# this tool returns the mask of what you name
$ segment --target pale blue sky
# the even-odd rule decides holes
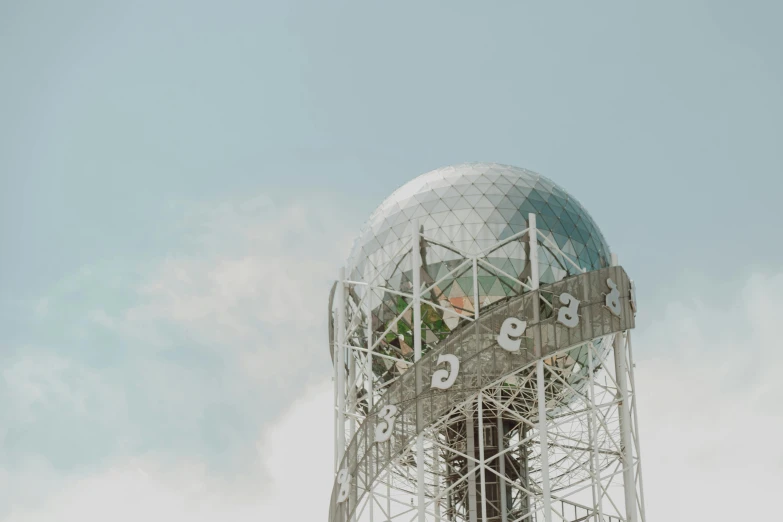
[[[270,478],[251,458],[260,436],[303,390],[328,377],[324,316],[328,283],[365,218],[393,190],[416,175],[444,165],[466,161],[496,161],[536,170],[562,185],[586,206],[637,283],[647,308],[639,327],[654,331],[673,295],[686,305],[729,310],[727,291],[742,296],[753,274],[776,278],[783,262],[780,195],[783,190],[783,4],[774,1],[542,2],[477,2],[30,1],[0,2],[0,427],[0,520],[29,520],[24,511],[44,500],[29,491],[105,470],[118,458],[194,459],[218,476]],[[673,349],[663,343],[640,352],[641,362]],[[279,312],[287,305],[297,310],[295,318]]]

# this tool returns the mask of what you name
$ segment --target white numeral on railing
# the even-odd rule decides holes
[[[445,390],[451,387],[456,380],[459,370],[459,359],[454,354],[443,354],[439,356],[436,364],[439,365],[443,363],[446,363],[450,365],[450,370],[439,369],[433,373],[432,378],[431,387]]]
[[[380,419],[376,426],[375,433],[375,441],[380,443],[389,440],[393,430],[393,426],[396,419],[396,415],[398,411],[397,407],[393,405],[387,405],[379,412],[378,417]]]
[[[503,323],[499,334],[497,337],[498,344],[504,349],[510,352],[514,352],[519,351],[521,343],[522,337],[525,332],[527,326],[527,322],[513,317],[508,317]]]
[[[338,484],[340,484],[340,489],[336,498],[337,503],[342,503],[348,498],[351,479],[351,475],[348,473],[347,469],[343,469],[338,473],[337,480]]]
[[[619,317],[621,315],[620,298],[620,293],[616,285],[610,277],[606,282],[609,287],[612,290],[606,295],[605,304],[612,314]]]
[[[564,293],[559,296],[560,301],[564,306],[559,309],[557,320],[569,328],[573,328],[579,323],[578,308],[581,302],[568,293]]]

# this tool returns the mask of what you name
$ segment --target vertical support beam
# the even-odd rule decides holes
[[[424,433],[419,433],[417,437],[417,457],[416,461],[417,465],[417,489],[418,503],[417,507],[418,511],[418,522],[426,522],[425,499],[424,476],[425,459],[424,444]]]
[[[337,346],[335,346],[337,370],[337,422],[337,443],[338,467],[342,461],[345,449],[345,351],[345,270],[342,266],[339,270],[337,292],[338,313],[337,330]]]
[[[545,522],[551,522],[551,499],[548,454],[547,421],[546,411],[545,388],[543,360],[539,359],[537,363],[537,375],[538,413],[538,424],[541,454],[542,484],[542,488],[544,511],[544,518]]]
[[[346,349],[346,354],[348,358],[348,370],[346,382],[347,384],[347,392],[348,436],[346,443],[346,448],[356,433],[357,421],[356,417],[357,407],[357,368],[355,352],[353,349]],[[357,492],[357,484],[355,481],[350,487],[349,505],[356,506]],[[350,522],[355,522],[357,514],[355,508],[350,517]]]
[[[619,405],[620,411],[620,424],[623,460],[623,482],[626,508],[626,518],[628,522],[637,522],[636,511],[636,498],[633,459],[633,444],[631,431],[630,412],[629,404],[630,400],[627,385],[627,367],[623,337],[623,333],[616,333],[614,340],[614,351],[616,378],[618,383],[621,400]]]
[[[421,253],[420,246],[421,244],[418,220],[412,220],[412,283],[413,287],[412,292],[413,296],[414,346],[414,360],[417,361],[421,358],[421,309],[420,305],[421,283]],[[417,379],[417,386],[421,386],[420,379]]]
[[[478,416],[478,424],[479,454],[480,467],[479,471],[480,475],[481,505],[482,522],[487,522],[487,504],[486,487],[485,452],[484,428],[483,417],[483,396],[481,392],[479,392],[477,400]]]
[[[634,372],[634,367],[631,338],[631,332],[627,331],[626,342],[628,351],[627,356],[627,363],[629,370],[629,375],[631,387],[631,392],[634,398],[633,419],[633,427],[635,431],[635,435],[638,473],[639,488],[638,488],[641,522],[646,522],[646,515],[644,495],[641,450],[640,452],[639,428],[637,412],[637,399]]]
[[[414,359],[417,363],[422,357],[421,311],[421,241],[418,220],[412,220],[412,268],[413,300]],[[422,411],[420,398],[423,388],[421,369],[417,364],[416,369],[417,413],[417,481],[418,503],[418,522],[426,522],[425,501],[425,465],[424,440]]]
[[[469,458],[467,463],[468,483],[468,513],[469,515],[468,522],[477,522],[477,508],[476,504],[477,498],[475,470],[475,450],[473,405],[471,400],[466,407],[466,432],[467,454]]]
[[[366,354],[365,375],[365,391],[367,399],[367,412],[370,413],[374,406],[374,397],[373,374],[372,366],[373,362],[372,345],[373,345],[372,334],[372,295],[373,289],[368,285],[366,289],[365,302],[365,312],[366,322],[365,327],[366,347],[368,351]],[[371,485],[370,494],[370,501],[369,512],[370,522],[374,522],[375,490],[374,485]],[[370,470],[372,476],[374,470]]]
[[[506,456],[502,453],[504,450],[504,434],[502,401],[502,395],[499,387],[497,399],[498,403],[497,410],[497,445],[499,457],[498,467],[500,476],[499,479],[501,522],[508,522],[507,509],[506,475],[505,466]]]
[[[531,212],[528,217],[528,231],[530,256],[532,288],[536,292],[539,288],[539,274],[537,230],[536,215]],[[537,310],[539,307],[533,307]]]
[[[349,431],[348,441],[352,440],[356,432],[357,422],[356,416],[357,408],[357,390],[356,386],[357,382],[357,373],[356,356],[353,349],[347,350],[348,362],[347,385],[348,383],[348,402],[347,406]]]
[[[333,375],[332,379],[333,383],[333,429],[334,449],[333,453],[334,465],[334,473],[338,474],[338,447],[339,433],[338,429],[339,425],[339,405],[338,392],[339,388],[338,381],[338,370],[339,366],[338,357],[339,344],[336,338],[332,338],[333,362]]]
[[[516,450],[521,485],[527,492],[531,491],[530,484],[527,445],[519,445]],[[531,514],[530,510],[533,501],[532,499],[533,495],[529,493],[522,493],[520,499],[521,503],[522,515],[529,516],[529,520],[534,520],[535,515]],[[523,424],[519,426],[519,440],[525,440],[530,429],[528,426]]]
[[[478,401],[479,447],[479,462],[481,504],[482,522],[486,522],[486,490],[484,460],[483,420],[482,399],[480,393],[477,400]],[[473,288],[474,326],[477,338],[479,333],[479,323],[478,323],[480,307],[478,277],[478,268],[477,257],[473,257],[472,266]],[[475,522],[478,516],[476,482],[475,473],[472,472],[476,467],[469,464],[468,469],[469,475],[469,514],[471,522]],[[473,411],[471,407],[470,414],[470,420],[467,426],[468,432],[468,444],[471,445],[469,456],[475,458],[475,443],[474,436]]]
[[[591,460],[591,470],[593,473],[593,510],[596,515],[595,522],[603,522],[602,506],[603,490],[600,475],[600,465],[598,447],[598,429],[600,424],[597,416],[594,377],[594,352],[592,343],[588,343],[589,390],[590,396],[590,415],[588,427],[590,432],[589,439],[591,442],[592,455]]]
[[[432,447],[433,455],[433,463],[435,487],[435,499],[434,510],[436,522],[441,522],[441,467],[439,453],[437,447]]]
[[[621,402],[619,404],[621,438],[623,458],[623,481],[625,501],[626,517],[627,522],[637,522],[636,493],[633,459],[633,443],[631,430],[630,399],[628,391],[628,370],[622,332],[614,335],[613,347],[614,351],[616,380],[618,384]],[[612,266],[618,266],[618,259],[616,254],[612,253],[611,258]]]
[[[592,477],[592,501],[593,517],[595,522],[603,522],[602,506],[603,488],[601,481],[598,438],[600,423],[598,417],[597,402],[595,388],[595,350],[592,342],[587,343],[590,414],[588,418],[588,440],[591,451],[590,466]],[[584,308],[582,320],[589,324],[591,317],[590,308]],[[583,286],[584,295],[589,295],[588,279],[584,279]]]
[[[597,493],[596,489],[598,486],[598,482],[595,463],[595,453],[593,450],[593,420],[591,414],[587,419],[588,445],[591,449],[591,455],[589,465],[589,470],[591,478],[592,514],[593,512],[592,519],[598,521],[597,502]],[[594,408],[591,405],[591,410]]]
[[[474,315],[474,319],[478,320],[480,313],[480,309],[478,277],[478,271],[477,258],[473,257],[473,266],[472,270],[473,276],[473,299]]]
[[[456,514],[455,513],[455,509],[454,496],[453,489],[449,489],[447,495],[447,503],[446,507],[447,511],[447,522],[454,522]],[[446,474],[449,475],[453,469],[451,465],[447,463],[446,466]]]
[[[550,484],[548,454],[548,440],[545,390],[546,386],[545,379],[544,364],[538,327],[534,330],[535,340],[535,354],[538,359],[536,366],[537,377],[538,419],[539,441],[541,453],[542,496],[544,511],[544,522],[552,522]],[[531,271],[531,284],[532,290],[538,296],[539,286],[538,245],[537,234],[536,215],[530,212],[528,220],[529,232],[528,230]],[[533,321],[536,325],[539,321],[539,309],[540,303],[537,299],[533,307]]]

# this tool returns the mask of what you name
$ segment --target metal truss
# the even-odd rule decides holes
[[[330,308],[330,345],[334,358],[335,406],[335,480],[330,509],[330,522],[389,521],[510,522],[645,521],[631,338],[636,306],[632,284],[619,265],[587,273],[536,227],[534,214],[530,216],[530,227],[473,256],[420,235],[414,222],[409,243],[399,252],[395,269],[410,274],[410,292],[389,287],[387,274],[379,273],[365,281],[349,281],[341,270]],[[445,280],[469,273],[473,278],[473,310],[459,309],[437,298],[436,288]],[[422,281],[422,246],[447,249],[462,256],[440,278]],[[529,250],[529,267],[517,278],[493,264],[491,257],[514,242],[524,242]],[[519,291],[504,301],[479,304],[478,282],[481,271],[500,275]],[[539,286],[537,267],[540,247],[574,274],[554,284]],[[423,331],[422,309],[437,310],[456,325],[445,338],[430,342],[433,332]],[[498,339],[508,318],[526,318],[526,329],[514,354],[500,346]],[[565,326],[561,311],[569,296],[580,304],[577,326]],[[391,319],[379,324],[377,318],[389,295],[398,303]],[[413,347],[407,352],[388,340],[409,331]],[[611,291],[620,297],[610,306]]]

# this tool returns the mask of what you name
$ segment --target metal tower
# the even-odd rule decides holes
[[[610,252],[598,228],[581,205],[557,185],[532,171],[495,164],[464,164],[428,172],[399,189],[375,211],[355,244],[347,268],[341,268],[330,298],[330,346],[334,363],[335,439],[335,477],[329,515],[330,522],[388,521],[509,522],[645,521],[630,330],[634,327],[636,307],[633,283]]]

